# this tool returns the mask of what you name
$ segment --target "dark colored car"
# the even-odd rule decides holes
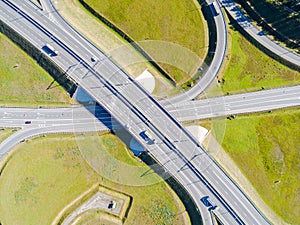
[[[25,121],[25,124],[31,124],[31,121]]]
[[[217,205],[211,200],[209,196],[205,196],[201,198],[202,203],[207,207],[209,207],[210,210],[213,210],[217,208]]]

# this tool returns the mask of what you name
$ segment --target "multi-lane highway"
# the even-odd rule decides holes
[[[264,90],[255,92],[218,97],[192,101],[169,105],[166,108],[169,112],[181,122],[209,118],[222,117],[234,114],[242,114],[263,111],[267,111],[289,107],[300,106],[300,85],[268,90]],[[117,128],[117,124],[109,114],[104,110],[97,106],[87,106],[85,107],[51,108],[15,108],[4,107],[0,108],[0,127],[29,127],[25,123],[25,121],[33,121],[30,125],[32,127],[40,127],[85,124],[87,124],[87,130],[90,124],[96,126],[100,126],[99,129],[102,129],[104,123],[109,129]]]
[[[172,105],[167,107],[168,111],[177,118],[181,121],[186,121],[209,118],[232,115],[237,114],[241,114],[273,110],[282,108],[300,106],[300,85],[296,86],[274,89],[268,90],[263,90],[256,92],[252,92],[248,93],[225,96],[194,101],[184,102]]]
[[[197,142],[181,125],[174,117],[167,112],[164,108],[133,80],[97,49],[81,36],[62,21],[58,23],[53,22],[27,2],[17,1],[12,2],[5,0],[0,1],[1,19],[40,49],[47,43],[51,42],[52,46],[59,51],[59,55],[51,59],[63,69],[69,72],[69,76],[81,86],[115,118],[122,126],[127,127],[128,131],[177,179],[181,182],[190,194],[203,215],[207,215],[208,211],[198,199],[208,194],[219,207],[215,212],[224,224],[265,224],[269,223],[242,192],[238,187],[205,152]],[[156,144],[148,145],[139,134],[147,129],[156,139]],[[95,63],[90,61],[92,55],[102,60]]]
[[[22,31],[26,27],[33,29],[38,28],[44,32],[39,32],[40,37],[44,35],[46,40],[50,37],[56,41],[55,49],[59,47],[59,55],[55,59],[57,64],[64,68],[68,68],[70,64],[67,60],[75,60],[80,62],[85,67],[80,67],[80,71],[76,69],[70,74],[76,82],[80,84],[84,89],[107,109],[123,126],[127,126],[134,137],[142,143],[161,164],[183,184],[192,196],[204,216],[208,212],[199,201],[200,196],[211,195],[220,206],[218,211],[220,218],[230,224],[236,223],[236,219],[240,220],[231,207],[216,190],[190,162],[187,158],[195,151],[203,151],[175,119],[171,117],[145,92],[141,89],[125,74],[109,60],[104,60],[92,69],[87,64],[90,60],[92,50],[80,49],[79,53],[80,57],[68,48],[65,43],[76,46],[74,49],[80,45],[75,38],[76,34],[71,36],[59,27],[52,24],[51,33],[56,33],[63,34],[64,43],[60,42],[43,27],[36,24],[38,20],[33,20],[18,8],[12,5],[8,2],[4,2],[1,6],[1,11],[5,13],[6,21],[15,21],[16,17],[24,23],[20,26],[20,22],[11,24],[15,29],[26,37],[27,33]],[[157,140],[157,144],[149,146],[140,138],[139,133],[145,130],[150,130]],[[209,158],[205,159],[204,156],[197,164],[202,165],[208,168],[219,170],[216,164]],[[180,152],[179,148],[184,148],[189,155],[185,156]],[[244,209],[246,214],[242,216],[247,218],[248,210]],[[18,13],[22,13],[22,16],[28,19],[20,18]],[[259,214],[254,207],[253,213]],[[40,45],[36,41],[32,41],[36,45]],[[176,140],[185,140],[178,142],[175,146]],[[219,180],[220,184],[224,182],[223,179]],[[98,58],[104,57],[97,54]],[[74,62],[70,65],[78,65]],[[188,169],[182,170],[185,166]],[[68,62],[66,66],[63,62]],[[239,197],[234,197],[239,201]],[[252,204],[247,200],[248,204]],[[227,178],[229,182],[233,183]]]
[[[22,136],[16,133],[17,139],[14,135],[0,144],[0,158],[4,155],[15,145],[21,141],[35,135],[45,134],[43,133],[84,132],[97,131],[111,129],[119,129],[120,125],[104,110],[100,107],[89,106],[85,107],[53,108],[8,108],[4,107],[0,108],[0,127],[22,127]],[[235,114],[247,113],[263,111],[268,111],[282,108],[300,106],[300,86],[288,87],[249,93],[192,101],[170,105],[166,109],[181,122],[209,118],[224,116]],[[26,121],[30,121],[32,124],[25,124]]]

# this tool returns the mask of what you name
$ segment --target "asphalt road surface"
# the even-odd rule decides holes
[[[283,59],[299,67],[300,69],[300,55],[296,54],[296,53],[291,51],[272,40],[254,25],[251,22],[244,14],[239,7],[235,4],[233,0],[221,0],[222,4],[227,11],[231,16],[232,18],[236,20],[241,27],[253,38],[263,46],[269,50]]]
[[[213,59],[206,72],[196,84],[192,88],[185,92],[179,95],[173,97],[161,103],[164,105],[173,104],[186,101],[191,100],[195,98],[206,90],[209,85],[215,80],[224,60],[226,52],[227,46],[227,28],[225,19],[222,11],[219,4],[216,4],[216,8],[217,6],[219,14],[213,17],[215,22],[216,27],[216,31],[217,41]],[[212,0],[207,0],[208,3],[211,4]]]
[[[200,202],[200,198],[208,195],[219,206],[215,213],[224,224],[270,224],[237,186],[205,152],[196,141],[175,118],[170,115],[164,108],[133,80],[85,39],[63,22],[57,23],[56,16],[53,22],[25,1],[13,1],[18,7],[7,1],[0,1],[1,19],[39,48],[50,42],[53,47],[59,51],[59,55],[51,58],[55,63],[68,72],[70,76],[112,115],[122,126],[127,127],[129,132],[171,173],[187,190],[200,210],[205,222],[210,223],[205,220],[209,210]],[[147,144],[139,134],[146,130],[150,131],[156,140],[155,144]],[[102,62],[93,63],[89,60],[95,54]]]
[[[289,107],[295,107],[300,105],[300,85],[294,86],[248,93],[224,96],[180,103],[167,106],[166,109],[181,122],[208,118],[221,117],[236,114],[241,114],[271,110]],[[121,126],[113,119],[113,117],[102,108],[98,106],[90,105],[84,107],[76,106],[77,107],[59,108],[18,108],[0,107],[0,127],[38,127],[70,125],[70,126],[78,124],[89,124],[97,126],[105,126],[109,129],[117,129]],[[32,121],[30,125],[24,123],[27,121]]]
[[[263,90],[255,92],[211,98],[195,101],[184,102],[172,105],[167,107],[168,111],[180,121],[188,121],[201,119],[218,117],[238,114],[242,114],[265,111],[269,111],[282,108],[300,106],[300,85],[296,86],[288,87],[268,90]]]

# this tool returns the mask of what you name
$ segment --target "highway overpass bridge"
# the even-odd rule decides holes
[[[237,186],[202,148],[189,132],[159,103],[121,69],[94,46],[72,29],[65,23],[54,23],[26,2],[20,0],[13,3],[7,0],[1,0],[0,5],[0,19],[23,36],[41,50],[48,42],[60,53],[56,56],[51,58],[57,65],[69,73],[68,75],[101,105],[145,147],[157,161],[167,169],[186,189],[194,200],[203,215],[207,214],[207,210],[199,200],[203,196],[210,196],[219,207],[214,211],[224,224],[270,224]],[[141,138],[140,133],[146,130],[151,132],[157,143],[149,145]],[[91,56],[96,56],[102,61],[91,62]],[[70,73],[69,67],[73,68]]]

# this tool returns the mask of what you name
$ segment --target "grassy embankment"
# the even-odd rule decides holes
[[[300,73],[285,66],[264,54],[263,52],[259,50],[248,41],[237,31],[231,28],[229,31],[230,41],[231,39],[230,48],[231,50],[227,57],[227,66],[225,72],[220,78],[221,82],[221,86],[223,93],[231,93],[229,94],[237,93],[261,90],[262,89],[267,89],[285,86],[295,85],[300,83]]]
[[[300,154],[300,132],[299,128],[300,114],[300,108],[296,109],[288,109],[262,114],[255,114],[247,116],[241,116],[236,119],[227,121],[226,126],[226,131],[222,145],[228,153],[237,164],[267,204],[280,216],[287,222],[293,224],[300,224],[300,219],[299,215],[300,207],[299,191],[300,189],[299,176]]]
[[[111,1],[105,0],[100,2],[93,0],[86,0],[85,2],[91,6],[95,11],[102,15],[110,21],[136,41],[152,40],[165,41],[175,43],[194,52],[203,60],[208,47],[205,46],[205,36],[204,25],[200,14],[194,1],[190,1],[186,0],[182,1],[154,1],[138,0],[130,1],[126,0],[118,1]],[[179,64],[174,56],[170,55],[169,57],[173,57],[174,64],[172,65],[161,64],[165,70],[169,72],[171,76],[176,82],[181,83],[187,80],[192,75],[183,73],[182,71],[174,67]],[[149,46],[144,46],[146,51],[152,52],[154,59],[162,55],[166,55],[165,48],[160,49],[156,48],[155,51]]]
[[[180,224],[184,223],[183,215],[184,209],[178,198],[164,181],[148,186],[130,186],[114,183],[102,177],[93,170],[82,157],[77,142],[88,143],[88,138],[75,137],[71,135],[53,135],[45,137],[37,138],[19,145],[16,148],[2,172],[0,179],[0,219],[3,224],[50,224],[59,212],[70,202],[97,182],[103,185],[127,194],[133,197],[133,203],[125,224],[133,224],[134,222],[149,224],[158,224],[164,222],[169,225],[168,220],[171,220],[170,224]],[[118,159],[140,166],[141,164],[138,160],[132,157],[128,157],[128,151],[124,151],[124,144],[117,138],[110,134],[99,134],[99,140],[108,151],[112,151],[121,157]],[[152,177],[158,175],[152,174]]]
[[[40,105],[45,105],[54,106],[72,104],[72,99],[67,94],[67,92],[54,81],[52,77],[39,66],[25,53],[18,47],[10,41],[7,37],[0,33],[0,75],[0,104],[8,106],[32,106],[36,107]]]

